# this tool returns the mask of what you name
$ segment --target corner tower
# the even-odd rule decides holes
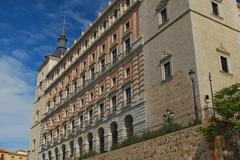
[[[42,137],[41,130],[42,124],[41,122],[45,112],[46,112],[46,108],[43,106],[46,106],[46,97],[45,92],[49,84],[48,84],[47,80],[47,76],[49,73],[53,68],[60,61],[62,54],[63,56],[67,49],[66,42],[67,44],[67,37],[65,33],[65,19],[62,28],[61,33],[58,39],[58,41],[56,49],[52,54],[46,56],[44,61],[43,64],[39,67],[37,76],[36,89],[34,106],[33,113],[31,130],[29,142],[29,159],[32,160],[37,160],[38,154],[41,149],[40,145],[42,142]]]

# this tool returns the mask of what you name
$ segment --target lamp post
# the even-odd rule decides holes
[[[195,80],[195,72],[192,70],[189,71],[189,76],[192,83],[193,96],[194,100],[194,104],[195,118],[195,124],[199,123],[199,118],[197,104],[196,99],[195,86],[195,82],[194,84]]]
[[[168,109],[167,109],[165,113],[163,114],[163,118],[164,122],[165,122],[169,125],[170,124],[171,126],[174,116],[174,112],[172,110]]]
[[[209,81],[210,85],[211,97],[212,101],[213,113],[214,118],[215,116],[214,103],[213,96],[213,92],[212,81],[212,77],[210,71],[209,73]]]

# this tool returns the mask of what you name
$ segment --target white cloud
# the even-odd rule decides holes
[[[11,55],[18,59],[23,60],[25,60],[29,59],[30,55],[31,54],[26,52],[26,51],[19,49],[15,49],[17,50],[13,50],[11,54],[13,54]]]
[[[31,125],[31,121],[33,104],[33,96],[34,88],[32,84],[28,79],[34,77],[34,72],[28,69],[18,60],[12,57],[8,56],[1,56],[0,59],[0,123],[1,121],[0,143],[4,143],[4,142],[17,140],[19,139],[27,141]],[[12,147],[18,148],[18,146],[14,146]]]
[[[77,22],[84,28],[86,28],[90,23],[91,22],[87,19],[81,16],[82,15],[78,12],[74,12],[73,10],[68,10],[64,13],[66,13],[66,16],[71,18]]]
[[[28,44],[34,44],[39,42],[40,41],[45,40],[45,38],[43,34],[39,32],[40,33],[34,32],[23,30],[21,30],[20,33],[22,37],[23,38],[25,43]]]

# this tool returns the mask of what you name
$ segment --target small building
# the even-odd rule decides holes
[[[13,152],[7,151],[3,149],[0,149],[0,160],[27,160],[28,158],[28,154],[27,152],[22,150],[17,150],[19,151]]]

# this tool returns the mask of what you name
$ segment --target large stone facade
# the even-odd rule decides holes
[[[38,80],[36,90],[36,100],[33,119],[33,125],[30,140],[30,160],[42,159],[64,159],[81,156],[85,153],[93,151],[102,153],[110,150],[112,146],[132,136],[141,134],[147,130],[153,130],[160,127],[164,123],[163,114],[169,109],[174,112],[174,122],[185,124],[195,121],[198,114],[200,120],[204,121],[207,116],[206,108],[212,106],[209,76],[210,71],[212,78],[213,92],[240,81],[240,53],[240,21],[237,5],[234,1],[208,0],[156,0],[113,0],[108,7],[71,47],[66,53],[61,53],[65,48],[66,36],[61,34],[57,52],[49,56],[39,70]],[[190,81],[189,70],[194,70],[195,78]],[[188,132],[197,138],[196,133]],[[175,148],[176,152],[184,151]],[[161,150],[153,154],[160,154]],[[172,155],[162,154],[167,157]],[[195,92],[195,98],[193,94],[193,88]],[[165,148],[161,144],[161,149]]]
[[[212,78],[213,93],[234,83],[240,83],[239,70],[240,64],[235,60],[240,58],[238,53],[240,49],[240,21],[239,13],[235,1],[193,0],[167,1],[153,0],[151,1],[143,1],[143,5],[141,9],[142,24],[142,28],[144,36],[144,60],[145,90],[144,95],[146,103],[146,125],[148,129],[159,127],[163,122],[162,115],[166,109],[172,109],[175,113],[175,119],[180,122],[190,121],[195,119],[194,110],[194,101],[192,87],[192,83],[189,76],[189,71],[192,70],[195,72],[195,78],[194,80],[196,97],[196,105],[198,109],[198,115],[202,120],[206,117],[205,113],[205,109],[212,106],[211,88],[209,78],[209,72]],[[166,7],[168,15],[166,22],[159,25],[159,9]],[[163,68],[168,60],[171,64],[171,77],[166,80],[163,75]],[[227,71],[223,71],[220,56],[227,58]],[[218,4],[218,15],[213,14],[212,3]]]
[[[150,140],[126,147],[88,159],[91,160],[117,160],[115,159],[124,160],[129,160],[127,159],[136,160],[210,160],[213,152],[210,150],[209,146],[206,142],[206,137],[203,136],[196,132],[197,127],[192,127],[194,128],[190,128],[170,134]]]

